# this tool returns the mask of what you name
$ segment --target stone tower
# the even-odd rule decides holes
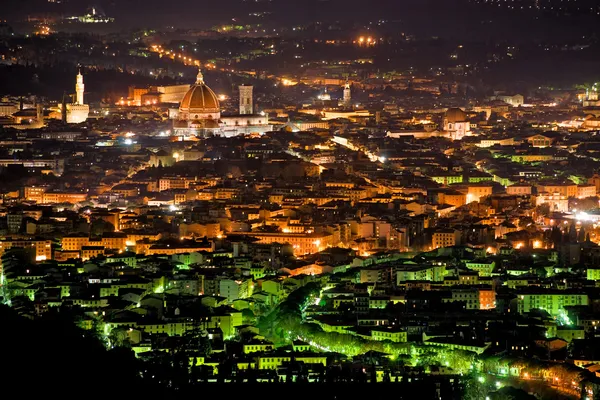
[[[76,100],[75,104],[82,105],[84,104],[84,88],[85,86],[83,80],[83,76],[79,70],[76,81]]]
[[[351,95],[351,89],[350,82],[346,81],[343,92],[343,103],[344,107],[349,108],[351,107],[351,100],[352,102]]]
[[[253,86],[249,85],[240,85],[239,88],[239,98],[240,102],[239,111],[240,115],[244,115],[253,114]]]

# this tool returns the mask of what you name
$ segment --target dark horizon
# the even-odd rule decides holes
[[[374,32],[397,33],[401,32],[422,37],[436,36],[458,40],[474,38],[489,40],[570,40],[598,33],[598,23],[599,15],[587,13],[569,13],[557,16],[536,10],[515,11],[491,7],[473,0],[374,0],[368,2],[368,7],[363,0],[342,0],[266,1],[250,2],[242,0],[221,0],[218,8],[209,0],[175,0],[167,2],[160,0],[103,0],[75,2],[68,0],[62,4],[49,3],[45,0],[10,0],[5,9],[5,18],[12,23],[24,20],[27,16],[44,15],[64,16],[84,13],[92,7],[117,20],[108,28],[118,31],[136,28],[163,28],[167,26],[184,29],[206,29],[223,24],[259,24],[269,28],[313,23],[319,21],[325,26],[337,22],[344,24],[372,27]],[[259,18],[248,15],[257,12],[269,12],[268,17]],[[382,27],[369,24],[382,19],[389,21]]]

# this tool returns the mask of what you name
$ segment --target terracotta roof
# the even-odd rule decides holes
[[[461,122],[465,122],[469,119],[467,119],[467,115],[464,111],[459,108],[450,108],[446,111],[445,118],[451,123]]]
[[[217,97],[211,89],[203,83],[200,83],[192,86],[183,99],[180,106],[180,111],[185,112],[189,112],[190,114],[199,113],[213,113],[220,112],[220,105]]]

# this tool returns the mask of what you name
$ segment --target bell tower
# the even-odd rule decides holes
[[[351,107],[351,100],[352,102],[351,95],[351,88],[350,84],[347,79],[346,81],[343,92],[343,103],[344,107],[349,108]]]
[[[253,114],[253,86],[249,85],[240,85],[239,88],[239,114],[244,115]]]
[[[83,76],[79,70],[76,81],[76,101],[75,103],[79,105],[83,105],[84,103],[84,90],[85,86],[83,80]]]

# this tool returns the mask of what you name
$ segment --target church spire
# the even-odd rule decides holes
[[[199,68],[197,77],[196,82],[196,84],[204,84],[204,80],[203,75],[201,69],[200,70]]]

